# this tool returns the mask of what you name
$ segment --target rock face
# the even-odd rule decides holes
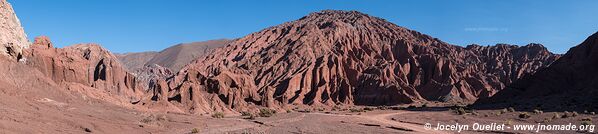
[[[478,104],[484,104],[491,103],[506,106],[512,106],[532,108],[536,107],[540,107],[544,110],[593,110],[598,109],[598,98],[595,97],[598,93],[598,33],[595,33],[578,46],[572,48],[564,55],[547,68],[542,69],[532,76],[521,79],[506,88],[491,98],[479,101]]]
[[[157,82],[153,88],[155,101],[168,101],[190,112],[231,111],[242,111],[258,106],[281,108],[293,105],[327,106],[340,105],[391,105],[427,101],[452,101],[459,102],[470,101],[491,96],[507,84],[548,65],[559,57],[540,45],[532,44],[521,47],[509,45],[500,45],[488,47],[473,45],[466,47],[451,45],[424,34],[395,25],[382,19],[353,11],[335,11],[327,10],[311,14],[298,20],[271,27],[236,40],[225,46],[186,66],[174,77],[166,81]]]
[[[84,88],[91,87],[96,90],[86,89],[89,94],[97,94],[100,92],[106,93],[111,96],[96,96],[105,99],[101,97],[111,98],[108,100],[120,104],[128,104],[138,102],[142,98],[145,91],[143,87],[138,85],[135,76],[127,72],[121,65],[117,58],[108,51],[98,45],[92,44],[82,44],[61,48],[54,48],[48,37],[36,37],[32,46],[25,51],[25,57],[29,60],[25,63],[37,69],[57,83],[62,85],[68,89],[77,88]]]
[[[22,50],[28,47],[29,43],[22,27],[19,20],[16,15],[11,5],[5,0],[0,0],[0,26],[1,24],[0,31],[0,55],[4,55],[19,59],[21,58],[22,54]]]
[[[141,83],[144,87],[144,89],[148,89],[152,87],[154,83],[160,80],[164,80],[169,78],[173,76],[175,74],[169,69],[156,64],[152,64],[154,65],[148,65],[136,70],[134,73],[137,79],[137,81]]]

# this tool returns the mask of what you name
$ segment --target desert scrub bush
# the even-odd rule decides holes
[[[152,115],[154,114],[150,115],[147,117],[143,118],[140,122],[144,123],[148,123],[156,121],[164,121],[168,120],[166,116],[167,115]]]
[[[512,125],[512,120],[511,119],[507,119],[505,122],[506,125]]]
[[[364,112],[364,110],[362,109],[358,109],[352,108],[351,107],[350,112]]]
[[[380,110],[385,110],[389,109],[388,106],[380,106],[376,108]]]
[[[508,112],[516,112],[516,110],[512,107],[510,107],[506,110],[508,110]]]
[[[566,118],[571,117],[571,115],[570,117],[571,113],[567,111],[565,111],[563,115],[562,114],[561,118]]]
[[[259,116],[262,117],[270,117],[274,115],[275,113],[276,115],[276,111],[275,110],[267,109],[260,109]]]
[[[246,111],[242,111],[241,114],[241,116],[250,116],[251,114],[251,113]]]
[[[552,121],[552,119],[550,118],[544,118],[543,123],[548,123]]]
[[[590,121],[583,121],[579,124],[584,125],[592,125],[592,122]]]
[[[555,113],[553,117],[551,118],[554,119],[558,119],[562,117],[559,113]]]
[[[462,107],[460,107],[456,109],[456,114],[461,115],[463,115],[467,113],[467,111],[464,111],[466,110]]]
[[[366,107],[362,110],[369,111],[373,111],[374,109],[370,107]]]
[[[418,108],[416,106],[412,105],[411,105],[406,108],[408,109],[413,109]]]
[[[504,108],[505,109],[500,110],[497,115],[499,115],[504,114],[508,112],[508,109]]]
[[[581,121],[587,121],[591,122],[592,120],[592,118],[588,118],[590,117],[581,119]]]
[[[191,133],[195,134],[198,133],[199,133],[199,129],[197,128],[193,128],[191,131]]]
[[[254,120],[256,118],[255,115],[251,114],[243,118],[249,120]]]
[[[575,117],[579,115],[578,113],[574,111],[574,112],[571,113],[571,117]]]
[[[534,109],[533,112],[535,114],[543,114],[543,111],[536,109]]]
[[[288,113],[291,113],[293,111],[289,109],[285,111]]]
[[[532,116],[528,113],[526,112],[522,112],[519,114],[519,118],[523,119],[527,119],[531,117]]]
[[[220,112],[216,112],[212,114],[212,117],[215,118],[224,118],[224,113]]]
[[[332,109],[332,111],[335,111],[343,109],[339,106],[337,105],[334,105]]]

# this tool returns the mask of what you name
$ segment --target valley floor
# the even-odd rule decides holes
[[[431,123],[434,129],[438,123],[445,125],[456,124],[466,125],[495,123],[499,124],[514,125],[536,124],[538,122],[544,122],[545,118],[550,118],[549,124],[566,124],[571,123],[579,125],[582,119],[595,119],[596,115],[584,114],[579,114],[574,117],[552,119],[555,113],[532,114],[529,119],[519,119],[519,112],[505,112],[501,110],[484,110],[478,111],[474,114],[469,113],[461,115],[456,114],[454,110],[443,108],[435,108],[392,110],[352,111],[334,111],[300,112],[292,111],[276,114],[271,117],[258,117],[254,119],[246,119],[242,116],[227,116],[223,118],[214,118],[207,116],[191,115],[171,113],[158,113],[140,112],[98,102],[88,101],[87,105],[79,105],[80,103],[72,103],[56,101],[51,99],[44,99],[29,101],[16,105],[6,105],[11,102],[4,99],[8,98],[3,95],[0,110],[0,133],[142,133],[246,133],[386,133],[456,133],[458,130],[438,131],[424,128],[425,123]],[[516,131],[507,129],[506,131],[486,131],[464,130],[460,133],[534,133],[534,131]],[[540,131],[544,133],[578,133],[582,131]]]

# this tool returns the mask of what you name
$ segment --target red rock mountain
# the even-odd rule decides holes
[[[594,110],[598,109],[598,98],[595,97],[598,93],[598,32],[589,37],[581,44],[572,48],[564,55],[547,68],[541,70],[532,76],[521,79],[511,85],[491,98],[480,101],[479,104],[492,103],[500,104],[506,106],[514,106],[528,108],[533,108],[540,107],[546,110]]]
[[[542,45],[532,44],[521,47],[509,45],[501,45],[485,47],[476,45],[462,47],[449,44],[424,34],[398,26],[379,18],[353,11],[339,11],[327,10],[314,13],[295,21],[268,28],[241,38],[186,66],[174,77],[166,81],[157,82],[153,88],[153,101],[164,102],[172,102],[184,111],[195,112],[246,110],[256,106],[264,106],[280,108],[292,105],[328,106],[339,105],[389,105],[428,101],[467,102],[491,96],[507,84],[548,65],[560,56],[550,53]]]
[[[108,101],[121,105],[126,105],[140,101],[145,93],[146,86],[142,86],[137,82],[136,77],[132,74],[127,72],[122,66],[115,56],[105,49],[98,45],[92,44],[82,44],[60,48],[54,48],[48,37],[36,37],[32,46],[25,51],[26,64],[38,70],[56,83],[69,90],[79,90],[88,96]]]

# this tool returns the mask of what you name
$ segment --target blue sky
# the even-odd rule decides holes
[[[403,1],[399,0],[376,0],[372,1],[358,0],[271,0],[259,1],[255,0],[237,1],[220,0],[216,1],[198,0],[8,0],[13,6],[30,39],[40,35],[48,35],[58,48],[78,43],[98,43],[112,51],[120,53],[125,52],[157,51],[179,43],[225,38],[237,38],[268,27],[297,19],[309,13],[326,9],[355,10],[385,19],[398,25],[430,35],[455,45],[466,45],[470,44],[491,45],[502,43],[525,45],[529,43],[542,43],[552,51],[558,53],[564,53],[571,47],[578,44],[590,35],[598,31],[598,17],[596,17],[598,0],[563,0],[559,1],[543,0],[424,0]]]

